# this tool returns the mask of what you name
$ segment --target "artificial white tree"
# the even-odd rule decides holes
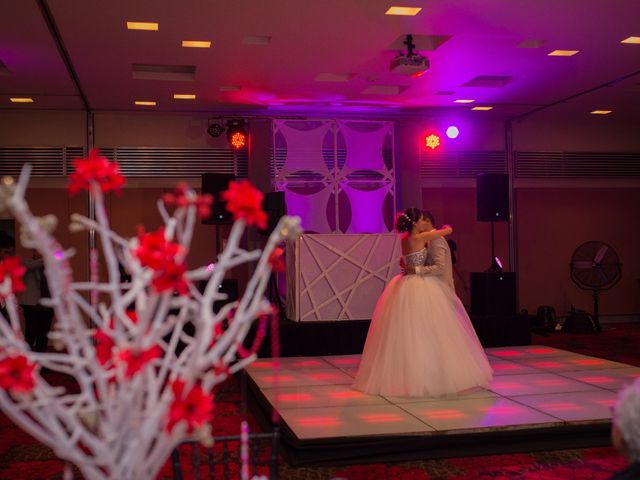
[[[36,249],[42,256],[51,295],[41,302],[54,309],[57,325],[50,335],[59,352],[35,353],[27,347],[20,325],[15,295],[23,288],[20,278],[24,270],[15,258],[5,258],[0,265],[0,297],[5,305],[7,318],[0,318],[0,407],[17,425],[54,450],[57,456],[75,464],[86,479],[154,479],[173,449],[187,437],[210,438],[210,422],[214,406],[213,387],[252,361],[256,353],[241,346],[255,319],[273,314],[272,306],[263,296],[273,264],[277,266],[281,239],[298,233],[298,218],[282,217],[262,250],[247,251],[240,247],[240,239],[248,224],[264,225],[267,216],[260,209],[261,194],[247,182],[232,183],[225,196],[235,220],[225,248],[214,264],[188,270],[185,263],[198,214],[206,214],[211,200],[182,185],[157,203],[165,227],[127,240],[111,230],[105,210],[103,193],[120,188],[124,181],[116,165],[93,151],[88,158],[76,161],[70,184],[71,194],[87,188],[95,203],[95,220],[73,214],[71,230],[93,230],[99,239],[107,280],[74,282],[69,259],[75,252],[63,249],[53,236],[54,217],[35,218],[24,199],[31,168],[26,164],[18,181],[5,177],[0,184],[0,209],[7,208],[21,226],[21,241],[24,247]],[[226,299],[218,288],[228,269],[253,261],[256,267],[241,298],[214,311],[214,302]],[[39,373],[42,367],[71,376],[78,385],[71,391],[51,384]],[[119,264],[131,274],[131,282],[121,283]],[[99,302],[88,302],[86,292],[92,292]],[[186,334],[183,327],[190,322],[195,333]],[[206,285],[202,293],[194,286],[203,280]]]

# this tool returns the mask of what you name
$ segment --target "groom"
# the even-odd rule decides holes
[[[417,266],[409,265],[405,267],[405,274],[432,275],[436,275],[441,276],[442,280],[449,285],[452,290],[455,290],[454,285],[451,251],[445,238],[441,237],[430,241],[428,245],[427,259],[425,266]],[[435,229],[435,221],[431,212],[427,211],[423,211],[425,231],[430,231]]]

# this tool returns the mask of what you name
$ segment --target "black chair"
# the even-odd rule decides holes
[[[240,448],[240,435],[214,437],[212,447],[206,447],[197,441],[187,441],[180,444],[171,454],[174,480],[185,480],[190,479],[199,480],[206,478],[213,480],[222,479],[227,480],[240,478],[241,463]],[[278,480],[278,462],[277,462],[279,435],[277,427],[270,433],[254,433],[249,435],[249,477],[264,475],[268,472],[268,479],[273,480]],[[183,463],[187,464],[183,469]]]

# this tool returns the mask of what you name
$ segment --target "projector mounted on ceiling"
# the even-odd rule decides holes
[[[421,55],[414,53],[415,44],[412,41],[412,35],[409,34],[403,43],[407,45],[407,55],[400,54],[391,61],[390,66],[390,71],[393,73],[410,76],[419,76],[425,73],[429,68],[429,62],[427,58]]]

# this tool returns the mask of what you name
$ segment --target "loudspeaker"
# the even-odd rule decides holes
[[[471,313],[475,315],[514,315],[517,309],[516,302],[516,278],[514,272],[471,272]]]
[[[268,216],[267,229],[265,230],[259,230],[259,233],[267,236],[271,234],[281,217],[286,214],[285,191],[278,191],[276,192],[269,192],[264,194],[262,208]]]
[[[509,217],[509,203],[508,174],[479,174],[476,179],[477,207],[477,221],[508,221]]]
[[[228,189],[229,182],[235,180],[234,174],[212,173],[202,173],[201,193],[205,194],[207,193],[213,195],[214,201],[211,210],[211,215],[203,219],[201,223],[217,225],[228,224],[233,223],[232,216],[226,209],[227,203],[223,199],[221,194]]]

